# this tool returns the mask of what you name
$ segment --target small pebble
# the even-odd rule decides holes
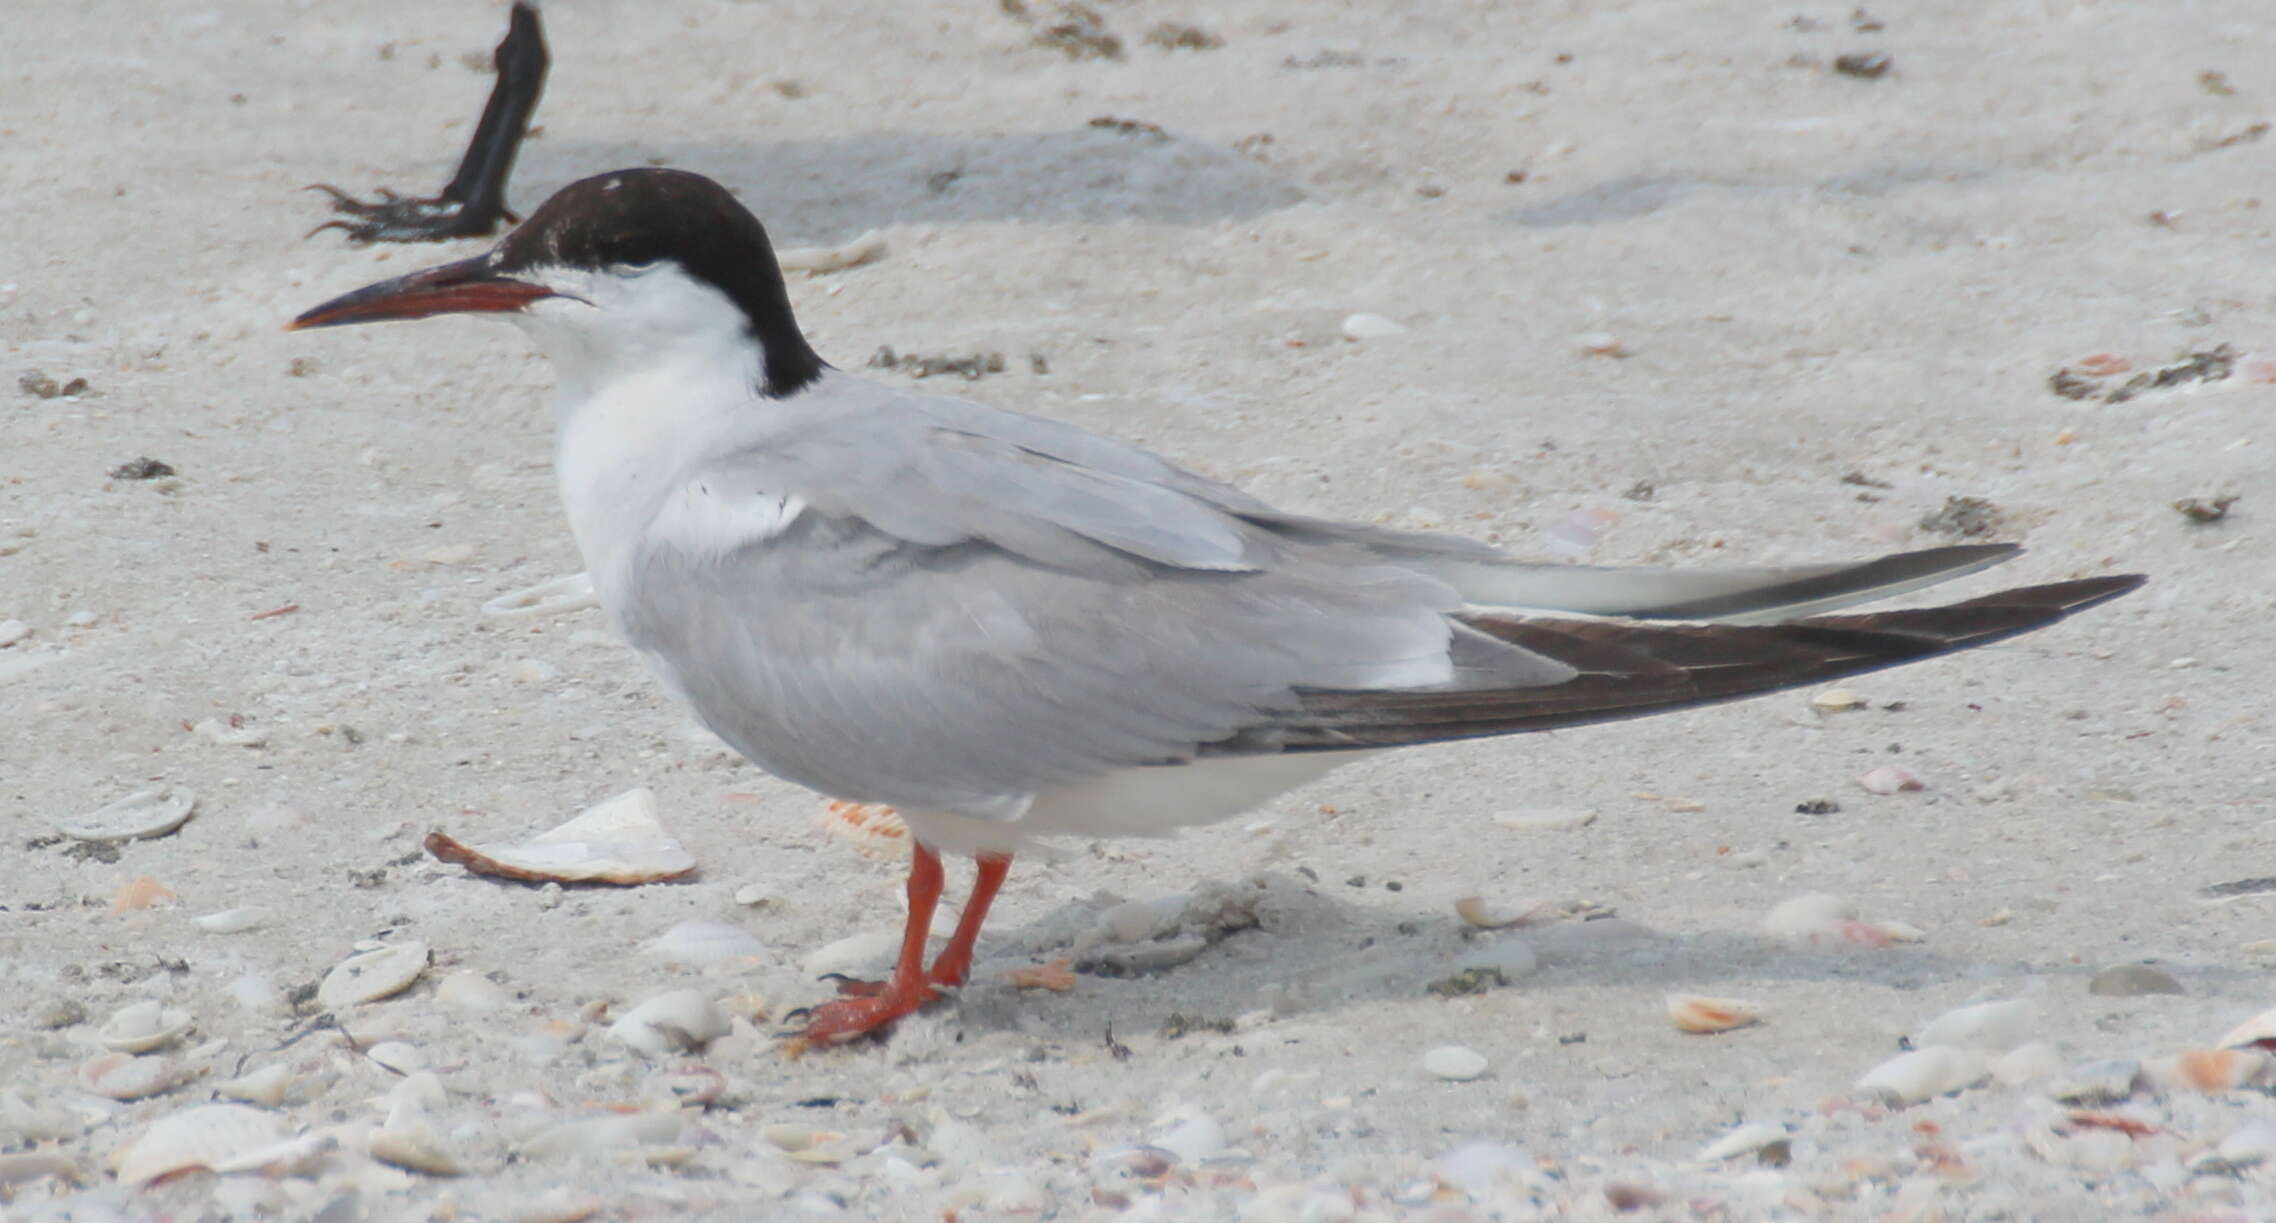
[[[2160,995],[2180,995],[2186,992],[2179,981],[2170,973],[2153,965],[2137,963],[2110,966],[2096,973],[2089,983],[2089,993],[2096,996],[2125,997]]]
[[[1342,333],[1348,339],[1356,341],[1383,338],[1404,334],[1408,329],[1395,321],[1379,314],[1362,312],[1349,315],[1342,323]]]
[[[1890,1103],[1903,1106],[1966,1089],[1985,1080],[1990,1074],[1989,1058],[1980,1050],[1932,1046],[1897,1055],[1868,1071],[1857,1083],[1858,1089],[1880,1095]]]
[[[1421,1057],[1421,1064],[1425,1072],[1439,1079],[1449,1081],[1471,1081],[1487,1073],[1489,1063],[1482,1054],[1463,1046],[1449,1045],[1432,1048]]]
[[[2051,1080],[2045,1090],[2047,1096],[2062,1103],[2091,1106],[2104,1106],[2124,1101],[2134,1093],[2142,1075],[2142,1066],[2133,1059],[2118,1058],[2101,1060],[2077,1066]]]

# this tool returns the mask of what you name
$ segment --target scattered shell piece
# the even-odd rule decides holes
[[[2226,1048],[2247,1047],[2257,1047],[2270,1052],[2276,1052],[2276,1007],[2255,1015],[2234,1027],[2217,1042],[2217,1046]]]
[[[327,1010],[336,1010],[385,998],[407,989],[424,971],[431,955],[425,942],[409,941],[354,955],[335,966],[320,983],[317,994],[318,1003]]]
[[[1056,992],[1069,992],[1076,986],[1071,957],[1060,957],[1045,964],[1024,966],[1007,972],[1004,977],[1013,987],[1023,989],[1038,988]]]
[[[369,1153],[376,1160],[405,1169],[437,1176],[457,1176],[465,1174],[467,1168],[454,1156],[441,1138],[424,1122],[412,1121],[399,1126],[393,1125],[372,1135],[369,1141]]]
[[[225,935],[249,931],[263,925],[267,919],[267,912],[260,907],[244,906],[220,911],[191,918],[192,923],[206,932]]]
[[[208,718],[198,722],[191,728],[194,734],[218,746],[252,748],[266,745],[267,731],[258,728],[237,723],[237,719]]]
[[[1772,1144],[1787,1141],[1789,1131],[1784,1125],[1770,1122],[1753,1122],[1740,1125],[1703,1147],[1694,1158],[1706,1162],[1721,1161],[1760,1150]]]
[[[1465,1046],[1449,1045],[1433,1048],[1422,1055],[1421,1065],[1425,1072],[1436,1078],[1448,1081],[1469,1081],[1479,1078],[1487,1072],[1489,1064],[1485,1056]]]
[[[833,975],[860,976],[891,963],[898,950],[901,940],[901,930],[879,928],[839,938],[810,952],[801,963],[802,970],[809,977],[827,977]]]
[[[0,620],[0,648],[6,648],[15,645],[27,638],[33,630],[26,622],[16,619]]]
[[[1373,313],[1361,312],[1348,315],[1341,324],[1341,331],[1345,338],[1356,341],[1390,337],[1406,333],[1409,328],[1385,316]]]
[[[1522,832],[1538,832],[1563,831],[1581,828],[1593,823],[1599,817],[1595,809],[1564,809],[1544,808],[1518,810],[1499,814],[1494,817],[1496,823],[1503,827]]]
[[[1608,332],[1597,331],[1580,334],[1574,342],[1582,355],[1618,359],[1625,358],[1631,354],[1623,342],[1616,336]]]
[[[1927,785],[1908,771],[1893,765],[1884,765],[1866,772],[1857,779],[1860,786],[1870,793],[1881,795],[1924,790]]]
[[[880,230],[870,230],[844,243],[832,247],[790,248],[778,252],[777,260],[782,270],[821,273],[850,268],[882,257],[887,252],[887,242]]]
[[[10,1145],[64,1140],[78,1136],[87,1126],[79,1118],[48,1102],[36,1105],[15,1091],[0,1088],[0,1142]]]
[[[95,1094],[118,1100],[130,1101],[157,1095],[198,1077],[204,1073],[204,1069],[187,1067],[162,1055],[136,1055],[112,1051],[81,1064],[77,1077],[82,1087]]]
[[[2133,1094],[2142,1078],[2142,1066],[2133,1059],[2118,1058],[2101,1060],[2076,1066],[2050,1082],[2045,1091],[2049,1097],[2063,1103],[2094,1106],[2102,1106],[2122,1102]]]
[[[711,1041],[727,1034],[730,1029],[728,1017],[707,995],[695,989],[678,989],[654,996],[632,1008],[608,1028],[608,1035],[644,1054],[659,1057],[677,1053],[698,1052]]]
[[[1607,531],[1621,516],[1618,512],[1605,509],[1581,509],[1572,512],[1542,530],[1541,535],[1544,545],[1554,551],[1567,555],[1578,555],[1590,551]]]
[[[415,1046],[403,1041],[390,1040],[375,1044],[366,1051],[366,1056],[377,1065],[399,1074],[408,1075],[424,1070],[429,1065],[425,1054]]]
[[[520,1145],[519,1152],[531,1158],[546,1159],[586,1155],[605,1155],[675,1142],[686,1128],[683,1116],[674,1110],[621,1115],[613,1114],[560,1123],[542,1131]]]
[[[2271,1061],[2270,1055],[2254,1048],[2222,1048],[2218,1049],[2190,1049],[2169,1057],[2152,1059],[2143,1063],[2143,1073],[2150,1083],[2162,1089],[2188,1088],[2207,1093],[2217,1093],[2236,1089],[2263,1081]]]
[[[69,1157],[57,1151],[26,1151],[0,1155],[0,1189],[24,1182],[55,1175],[76,1182],[78,1169],[76,1163]]]
[[[1533,901],[1504,906],[1493,904],[1478,896],[1466,896],[1455,901],[1453,907],[1458,916],[1467,924],[1475,928],[1495,930],[1554,920],[1562,915],[1563,905],[1553,901]]]
[[[148,1000],[121,1008],[97,1032],[105,1048],[113,1051],[138,1054],[156,1050],[174,1042],[191,1029],[191,1015],[185,1010],[163,1007],[158,1001]]]
[[[2077,362],[2076,369],[2086,376],[2098,378],[2108,377],[2131,370],[2132,364],[2130,359],[2120,354],[2103,352],[2088,355]]]
[[[678,1105],[708,1105],[724,1093],[728,1085],[726,1077],[716,1069],[698,1062],[691,1062],[661,1073],[649,1080],[653,1097]]]
[[[468,846],[438,829],[428,834],[423,846],[436,858],[462,865],[476,873],[528,882],[599,883],[633,885],[683,878],[697,869],[695,859],[661,826],[654,792],[640,786],[597,805],[564,824],[519,844],[493,843]]]
[[[114,916],[155,907],[162,903],[177,900],[177,896],[164,886],[155,876],[145,874],[122,886],[114,896],[110,912]]]
[[[1996,1057],[1992,1064],[1993,1075],[2002,1085],[2014,1086],[2052,1077],[2062,1071],[2063,1063],[2060,1053],[2053,1045],[2043,1041],[2031,1041],[2017,1046]]]
[[[566,613],[599,605],[597,596],[588,573],[575,573],[498,596],[483,603],[480,608],[486,615],[514,618],[528,618]]]
[[[511,993],[481,974],[467,969],[452,971],[439,980],[435,989],[435,1000],[446,1009],[464,1015],[488,1014],[501,1010],[513,1002]]]
[[[1781,902],[1766,915],[1764,923],[1766,934],[1798,944],[1818,946],[1844,944],[1877,949],[1899,942],[1924,941],[1926,934],[1908,923],[1892,920],[1864,921],[1854,900],[1827,893],[1810,893]]]
[[[892,806],[828,800],[816,818],[817,827],[847,842],[862,856],[880,860],[897,860],[909,856],[908,829]]]
[[[2199,1170],[2208,1170],[2215,1160],[2223,1171],[2239,1171],[2253,1167],[2276,1157],[2276,1126],[2264,1121],[2257,1121],[2248,1124],[2224,1138],[2211,1154],[2212,1160],[2201,1157],[2192,1164]]]
[[[645,945],[647,949],[664,960],[697,967],[758,959],[766,955],[766,946],[743,928],[729,923],[705,920],[692,920],[678,924]]]
[[[240,1105],[218,1104],[191,1108],[156,1121],[139,1136],[113,1152],[110,1162],[120,1182],[138,1187],[172,1174],[191,1170],[227,1168],[252,1153],[274,1146],[285,1138],[280,1118],[272,1114]]]
[[[1863,708],[1867,703],[1863,697],[1854,691],[1846,688],[1833,688],[1821,691],[1811,696],[1809,704],[1816,710],[1827,713],[1857,710]]]
[[[1762,1004],[1754,1001],[1687,994],[1669,994],[1665,1000],[1668,1014],[1679,1031],[1694,1034],[1710,1034],[1733,1030],[1762,1022],[1766,1012]]]
[[[214,1090],[225,1097],[251,1104],[273,1107],[283,1102],[298,1082],[298,1077],[285,1062],[274,1062],[235,1078],[214,1083]]]
[[[1980,1050],[1931,1045],[1896,1056],[1871,1069],[1856,1083],[1859,1090],[1876,1093],[1892,1104],[1902,1106],[1963,1090],[1985,1080],[1990,1074],[1989,1057]]]
[[[2108,967],[2096,973],[2089,983],[2089,993],[2098,996],[2126,997],[2158,995],[2178,995],[2186,993],[2180,982],[2169,972],[2153,965],[2141,963],[2129,963]]]
[[[1929,1021],[1912,1037],[1916,1046],[1946,1045],[2001,1053],[2023,1044],[2040,1025],[2036,1006],[2027,1000],[2002,1000],[1963,1006],[1946,1012]]]
[[[1191,961],[1207,950],[1210,941],[1202,935],[1190,934],[1173,938],[1152,940],[1140,943],[1095,947],[1083,953],[1077,960],[1078,968],[1108,976],[1136,976],[1165,970]]]
[[[78,818],[50,821],[57,830],[75,839],[91,841],[117,841],[155,838],[174,831],[190,818],[197,800],[195,792],[185,787],[167,786],[136,791],[105,805],[92,813]]]

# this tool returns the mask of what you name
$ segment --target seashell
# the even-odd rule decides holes
[[[1887,795],[1901,792],[1925,790],[1926,784],[1904,769],[1891,765],[1883,765],[1867,772],[1858,778],[1858,784],[1869,793]]]
[[[122,886],[114,895],[110,911],[112,916],[155,907],[162,903],[177,900],[177,896],[164,886],[155,876],[144,874]]]
[[[87,815],[71,819],[50,821],[52,825],[66,836],[86,841],[117,841],[154,838],[174,831],[190,818],[197,800],[194,792],[186,787],[168,786],[162,788],[138,790],[110,803]]]
[[[2031,1003],[2023,1000],[2002,1000],[1963,1006],[1946,1012],[1929,1021],[1912,1038],[1916,1046],[1944,1045],[1978,1049],[1993,1053],[2004,1052],[2024,1043],[2039,1027],[2037,1008]]]
[[[130,1005],[115,1013],[97,1032],[101,1043],[109,1050],[134,1054],[149,1052],[171,1044],[191,1029],[192,1021],[188,1011],[162,1007],[159,1002],[152,1000]]]
[[[233,934],[252,930],[266,923],[268,915],[265,910],[257,907],[237,907],[191,918],[192,923],[208,933],[221,934]]]
[[[2170,1057],[2154,1059],[2143,1063],[2143,1073],[2153,1085],[2166,1089],[2184,1087],[2207,1093],[2218,1093],[2243,1087],[2259,1081],[2271,1062],[2270,1055],[2256,1048],[2226,1048],[2222,1049],[2190,1049]]]
[[[1152,940],[1136,944],[1094,948],[1077,959],[1076,968],[1107,976],[1135,976],[1164,970],[1191,961],[1208,949],[1208,939],[1198,935],[1187,935],[1177,938]]]
[[[840,938],[811,951],[802,962],[802,970],[811,977],[825,977],[835,975],[859,976],[880,971],[892,964],[902,940],[902,930],[881,928]],[[941,937],[937,932],[933,936],[936,941]]]
[[[1407,327],[1383,315],[1369,312],[1358,312],[1348,316],[1342,321],[1341,332],[1346,339],[1357,341],[1390,337],[1406,333]]]
[[[1475,1050],[1463,1046],[1450,1045],[1434,1048],[1423,1054],[1420,1063],[1425,1072],[1438,1079],[1450,1081],[1470,1081],[1482,1076],[1488,1071],[1489,1061]]]
[[[510,1005],[513,1000],[511,993],[481,974],[468,969],[454,970],[439,980],[435,988],[435,999],[443,1008],[462,1015],[477,1015],[493,1013]]]
[[[529,882],[639,884],[683,878],[696,870],[696,860],[665,830],[658,818],[654,792],[641,786],[598,804],[566,823],[519,844],[493,843],[470,846],[437,829],[427,834],[423,847],[437,859],[462,865],[474,873]]]
[[[755,960],[766,956],[766,946],[742,927],[715,921],[695,920],[680,923],[646,944],[646,948],[666,961],[699,967],[742,960]]]
[[[2004,1085],[2014,1086],[2052,1077],[2061,1071],[2063,1066],[2061,1056],[2054,1046],[2042,1041],[2030,1041],[2015,1047],[1993,1059],[1991,1070],[1995,1078]]]
[[[1990,1074],[1990,1059],[1981,1050],[1932,1045],[1898,1055],[1869,1070],[1857,1083],[1857,1089],[1878,1094],[1889,1104],[1903,1106],[1965,1089],[1985,1080]]]
[[[1466,896],[1455,901],[1453,907],[1458,916],[1468,925],[1481,929],[1504,929],[1557,918],[1562,907],[1555,902],[1539,901],[1506,906],[1492,904],[1478,896]]]
[[[1529,809],[1503,813],[1494,817],[1496,823],[1502,827],[1521,832],[1545,832],[1577,829],[1593,823],[1598,817],[1597,811],[1590,809]]]
[[[78,1076],[81,1086],[92,1093],[123,1101],[137,1100],[162,1093],[204,1074],[203,1068],[189,1068],[160,1055],[139,1056],[123,1052],[110,1052],[80,1065]]]
[[[501,595],[482,603],[481,609],[485,614],[508,618],[531,618],[567,613],[598,605],[598,598],[588,573],[579,572]]]
[[[778,263],[782,270],[821,273],[840,270],[869,262],[885,254],[887,247],[886,239],[879,230],[869,230],[846,242],[835,246],[807,248],[786,248],[778,254]]]
[[[1679,1031],[1695,1034],[1710,1034],[1733,1030],[1762,1022],[1767,1010],[1761,1003],[1746,1000],[1685,994],[1669,994],[1666,999],[1668,1014]]]
[[[1525,1148],[1509,1144],[1484,1140],[1473,1140],[1457,1146],[1432,1161],[1431,1172],[1439,1180],[1476,1198],[1491,1192],[1506,1181],[1520,1181],[1539,1167]]]
[[[676,1141],[685,1128],[684,1116],[672,1110],[622,1115],[608,1115],[555,1124],[522,1143],[518,1152],[529,1158],[543,1159],[612,1154]]]
[[[77,1166],[71,1158],[55,1151],[26,1151],[0,1155],[0,1189],[42,1177],[55,1176],[73,1181],[77,1180]]]
[[[0,1088],[0,1146],[61,1140],[76,1137],[86,1127],[76,1116],[52,1105],[35,1105],[16,1092]]]
[[[772,1146],[788,1154],[798,1154],[843,1141],[845,1137],[842,1133],[786,1124],[777,1124],[764,1127],[760,1136]]]
[[[196,1169],[219,1170],[250,1153],[274,1146],[284,1139],[283,1127],[276,1115],[239,1105],[221,1104],[195,1107],[158,1120],[131,1141],[111,1153],[112,1166],[120,1182],[138,1187],[172,1174]]]
[[[1072,957],[1060,957],[1047,963],[1027,965],[1008,970],[1002,978],[1016,989],[1043,989],[1055,992],[1068,992],[1074,989],[1076,982]]]
[[[1787,1139],[1788,1131],[1784,1125],[1765,1122],[1741,1124],[1703,1147],[1693,1158],[1705,1162],[1715,1162],[1754,1152]]]
[[[325,1010],[335,1010],[383,999],[406,989],[424,972],[430,957],[429,947],[423,941],[387,945],[352,956],[338,964],[327,974],[318,987],[317,1000]]]
[[[2255,1047],[2276,1053],[2276,1007],[2255,1015],[2234,1027],[2216,1042],[2219,1047],[2228,1048]]]
[[[730,1029],[727,1015],[701,991],[682,988],[654,996],[634,1007],[609,1027],[607,1035],[645,1054],[658,1057],[681,1052],[699,1052],[711,1041],[727,1034]]]
[[[397,1074],[408,1075],[424,1070],[428,1063],[424,1053],[409,1043],[397,1040],[389,1040],[372,1045],[366,1051],[366,1056],[376,1064]]]
[[[372,1158],[396,1167],[437,1176],[457,1176],[465,1174],[467,1169],[449,1150],[432,1128],[422,1122],[382,1129],[370,1137],[368,1149]]]
[[[727,1079],[719,1071],[701,1063],[690,1062],[655,1076],[650,1082],[656,1090],[652,1095],[676,1104],[704,1106],[716,1101],[727,1087]]]
[[[215,1091],[224,1096],[251,1104],[273,1107],[283,1102],[300,1079],[285,1062],[275,1062],[243,1075],[214,1084]]]
[[[1855,902],[1845,897],[1827,893],[1808,893],[1782,902],[1771,909],[1764,919],[1764,930],[1772,936],[1798,943],[1819,943],[1840,937],[1839,932],[1843,925],[1857,920],[1860,912]]]
[[[829,800],[816,818],[817,827],[846,841],[862,856],[882,860],[899,860],[907,857],[909,852],[908,828],[891,806]]]
[[[2076,1067],[2047,1084],[2046,1095],[2060,1102],[2081,1105],[2100,1106],[2122,1102],[2131,1096],[2141,1081],[2143,1067],[2133,1059],[2118,1058],[2100,1060]]]
[[[1135,1180],[1145,1182],[1159,1181],[1175,1169],[1179,1161],[1177,1154],[1159,1147],[1142,1145],[1125,1145],[1102,1149],[1089,1157],[1086,1167],[1094,1180]]]
[[[1865,699],[1854,691],[1844,688],[1830,688],[1811,695],[1809,702],[1813,709],[1825,713],[1850,711],[1862,708],[1866,705]]]

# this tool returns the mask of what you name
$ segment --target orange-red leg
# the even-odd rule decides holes
[[[892,976],[880,986],[854,982],[841,983],[840,991],[848,996],[815,1009],[803,1036],[816,1044],[851,1039],[874,1031],[938,998],[942,986],[962,985],[972,962],[976,941],[988,909],[1009,870],[1009,855],[981,854],[973,891],[948,945],[927,973],[923,959],[934,913],[943,889],[943,869],[938,853],[923,844],[915,844],[907,887],[909,910],[902,944]]]

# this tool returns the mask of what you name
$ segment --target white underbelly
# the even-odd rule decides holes
[[[1274,755],[1207,758],[1190,765],[1131,768],[1038,794],[1018,818],[998,821],[925,811],[901,812],[917,839],[943,852],[966,854],[982,852],[1015,853],[1037,838],[1163,836],[1182,828],[1213,823],[1233,817],[1372,752],[1309,752]]]

